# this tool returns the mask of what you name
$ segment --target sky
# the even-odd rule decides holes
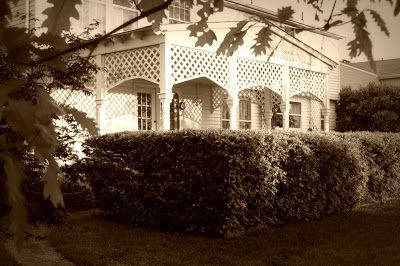
[[[373,56],[375,60],[398,58],[400,58],[400,14],[394,17],[393,8],[388,1],[384,0],[380,3],[376,0],[376,4],[372,3],[368,0],[360,0],[359,9],[367,8],[372,9],[378,12],[384,20],[391,36],[389,38],[383,33],[369,14],[367,16],[368,20],[367,29],[370,33],[370,37],[373,44]],[[293,18],[308,25],[321,26],[324,24],[323,19],[328,17],[334,3],[333,0],[324,1],[324,12],[322,16],[320,14],[320,22],[314,20],[315,15],[315,11],[311,6],[306,4],[301,0],[300,0],[298,4],[298,0],[241,0],[276,12],[281,7],[292,6],[296,12]],[[352,28],[353,27],[349,24],[333,28],[330,31],[344,37],[344,39],[339,41],[340,58],[353,62],[368,61],[364,55],[351,59],[348,54],[347,45],[348,42],[354,39]],[[339,11],[343,9],[346,1],[338,0],[336,6],[335,11]],[[345,21],[346,17],[340,18]],[[302,16],[303,11],[303,21],[301,20]]]

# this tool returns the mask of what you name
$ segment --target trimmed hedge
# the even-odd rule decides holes
[[[319,217],[324,214],[351,209],[357,205],[399,195],[400,167],[400,134],[354,133],[336,134],[281,132],[268,133],[249,131],[209,130],[185,130],[164,132],[136,132],[109,134],[92,138],[86,141],[84,150],[88,157],[79,166],[91,185],[95,206],[110,214],[124,216],[133,223],[170,229],[224,234],[234,231],[242,231],[252,227],[263,227],[291,220],[308,219]]]

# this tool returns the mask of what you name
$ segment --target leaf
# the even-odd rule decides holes
[[[369,9],[368,10],[371,14],[373,18],[377,24],[380,28],[382,32],[384,32],[389,38],[390,34],[386,26],[386,24],[385,22],[380,15],[380,14],[373,10]]]
[[[352,6],[344,8],[341,12],[342,12],[342,13],[351,17],[358,13],[358,9],[355,7],[350,7]]]
[[[217,54],[219,54],[231,56],[238,48],[240,46],[244,43],[243,39],[248,29],[244,30],[242,29],[247,25],[248,21],[240,21],[235,28],[230,28],[230,30],[226,35],[223,41],[220,45],[217,51]]]
[[[195,44],[197,46],[203,47],[206,43],[207,44],[211,46],[214,40],[216,41],[217,40],[217,36],[215,34],[212,30],[204,31],[202,35],[198,37],[198,39]]]
[[[285,22],[293,17],[293,14],[296,12],[291,8],[293,7],[290,6],[286,7],[281,8],[283,9],[278,9],[278,20],[280,24],[286,23]]]
[[[49,164],[45,173],[43,174],[42,179],[45,183],[43,191],[44,198],[46,199],[50,198],[51,202],[52,202],[53,206],[57,208],[59,204],[60,205],[64,208],[64,203],[62,195],[57,178],[57,173],[59,170],[57,162],[56,162],[51,154],[46,154],[45,157],[48,160]]]
[[[26,83],[26,81],[18,79],[9,79],[11,80],[6,80],[1,82],[0,87],[0,106],[4,106],[4,105],[9,99],[9,95],[18,92]]]
[[[397,0],[394,11],[394,15],[397,16],[400,12],[400,0]]]
[[[167,19],[166,10],[167,9],[163,9],[148,16],[147,17],[148,22],[152,23],[152,27],[154,31],[159,31],[160,26],[162,23],[163,19]],[[144,0],[146,1],[141,1],[138,5],[139,10],[143,11],[141,12],[146,12],[158,6],[165,4],[165,0]]]
[[[27,223],[27,213],[26,209],[24,205],[25,201],[25,198],[22,192],[21,187],[22,180],[26,179],[24,168],[18,157],[8,151],[3,151],[0,155],[0,157],[3,162],[3,166],[7,179],[6,183],[8,196],[8,203],[12,208],[10,213],[10,217],[12,226],[11,230],[15,235],[18,250],[21,248],[24,240],[25,230]]]
[[[272,40],[271,36],[272,34],[270,27],[265,27],[259,31],[255,40],[257,42],[251,48],[256,56],[264,54],[266,54],[266,49],[271,47],[270,44],[270,43]]]
[[[81,5],[83,1],[79,0],[48,0],[48,4],[49,3],[53,4],[53,6],[46,9],[41,14],[47,15],[47,19],[43,21],[41,27],[48,28],[48,33],[56,35],[60,35],[64,30],[69,31],[71,25],[70,18],[74,18],[78,20],[79,16],[78,10],[76,9],[76,5]]]
[[[73,115],[78,124],[80,124],[82,128],[87,129],[91,135],[98,135],[99,130],[98,129],[96,124],[94,121],[94,119],[90,118],[87,117],[86,113],[80,111],[75,108],[69,107],[64,107],[65,112],[68,114],[69,114]]]

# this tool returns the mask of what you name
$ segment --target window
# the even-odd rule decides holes
[[[230,127],[230,111],[229,107],[227,103],[227,99],[224,99],[222,106],[221,114],[221,118],[222,128],[225,129],[229,129]]]
[[[152,108],[151,97],[152,95],[148,93],[139,93],[137,94],[138,104],[138,130],[151,130],[152,128]]]
[[[94,23],[95,21],[99,22],[99,25],[97,29],[96,33],[104,33],[106,30],[106,5],[105,0],[95,1],[91,1],[87,0],[82,2],[82,12],[80,16],[82,19],[82,24],[83,22],[82,28],[89,26],[89,24]]]
[[[251,129],[251,103],[250,101],[246,99],[247,100],[240,100],[239,103],[239,129]]]
[[[113,29],[126,22],[138,16],[138,12],[134,10],[136,6],[133,0],[113,0],[113,19],[112,17],[113,22],[112,27]],[[124,27],[122,31],[129,31],[138,28],[138,26],[137,21],[125,27]]]
[[[186,2],[182,0],[174,0],[172,4],[169,7],[169,23],[173,24],[185,22],[190,22],[190,9]]]
[[[98,20],[99,25],[95,33],[102,33],[110,31],[120,25],[138,16],[138,12],[135,8],[136,6],[134,0],[82,0],[82,11],[80,15],[81,19],[81,27],[84,28]],[[129,31],[137,28],[138,26],[137,22],[136,22],[122,29],[122,31]]]
[[[290,102],[289,122],[289,127],[292,128],[301,128],[301,103],[299,102]],[[282,113],[278,104],[277,106],[274,106],[273,111],[272,126],[275,127],[282,128],[283,126],[282,117]]]

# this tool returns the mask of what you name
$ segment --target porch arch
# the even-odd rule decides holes
[[[230,80],[230,59],[225,56],[218,56],[216,53],[198,49],[184,47],[176,45],[171,45],[171,61],[170,59],[171,79],[172,83],[175,84],[194,79],[202,77],[206,77],[221,87],[228,88]]]
[[[157,84],[160,84],[160,48],[158,44],[157,46],[153,46],[127,50],[105,54],[103,57],[104,62],[103,65],[105,69],[105,88],[108,89],[122,83],[127,80],[134,78],[141,78]]]

